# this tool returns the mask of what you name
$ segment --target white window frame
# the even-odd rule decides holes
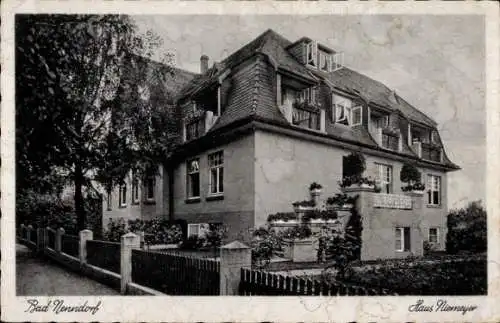
[[[321,51],[319,51],[319,64],[318,68],[322,71],[329,72],[332,70],[332,55],[326,53]],[[326,62],[326,69],[327,70],[323,69],[323,66]]]
[[[119,203],[120,207],[126,207],[127,205],[127,184],[123,184],[119,186]]]
[[[224,192],[223,186],[224,162],[224,152],[221,150],[208,155],[209,182],[208,193],[209,196],[213,196],[222,195]],[[214,192],[212,192],[212,187],[214,187],[214,183],[212,183],[212,171],[215,170],[216,174],[216,179],[215,188],[216,188]],[[215,160],[219,154],[219,164],[213,164],[213,160]],[[221,172],[222,174],[222,183],[221,180]],[[221,188],[222,185],[222,190]]]
[[[347,121],[347,122],[350,126],[351,122],[350,118],[352,106],[352,100],[335,94],[333,94],[332,97],[332,102],[333,106],[332,113],[334,113],[334,117],[331,119],[335,120],[335,123],[339,123],[343,121]],[[341,109],[343,112],[343,117],[339,119]]]
[[[306,43],[306,55],[305,59],[306,65],[312,66],[313,67],[317,67],[318,65],[318,49],[317,42],[313,41]],[[311,56],[311,59],[309,59],[309,56]]]
[[[357,106],[352,107],[350,111],[350,116],[351,118],[350,125],[353,126],[361,125],[363,120],[363,110],[361,105],[357,105]],[[354,119],[353,117],[356,111],[359,111],[360,119],[359,117],[359,122],[354,123]]]
[[[375,163],[375,164],[377,168],[377,177],[382,187],[386,188],[388,184],[390,188],[388,193],[386,190],[382,192],[384,193],[393,194],[393,186],[394,180],[393,169],[392,165],[385,164],[381,163]]]
[[[332,62],[332,66],[331,71],[335,71],[341,69],[344,64],[344,53],[342,52],[337,53],[333,54]]]
[[[186,172],[187,178],[186,177],[187,186],[187,190],[186,194],[188,199],[193,199],[200,198],[201,192],[201,187],[200,189],[201,183],[200,171],[199,162],[199,158],[195,158],[187,162],[186,168]],[[198,195],[191,195],[192,177],[191,175],[195,175],[193,174],[198,174]],[[192,168],[190,167],[192,163],[196,163],[194,169],[195,170],[189,170]]]
[[[441,205],[442,193],[442,177],[438,175],[431,174],[427,174],[427,181],[428,193],[427,200],[427,205],[434,206],[439,206]],[[438,203],[435,203],[434,198],[434,192],[438,192]],[[431,201],[429,201],[429,196],[430,198]]]
[[[192,224],[188,224],[187,231],[187,236],[189,237],[194,235],[199,236],[200,234],[201,225],[198,223],[190,223]],[[196,233],[192,233],[192,232],[195,227],[196,229]]]
[[[429,243],[433,243],[438,244],[439,242],[439,228],[437,227],[430,227],[428,230],[428,239]],[[432,229],[436,230],[436,236],[435,234],[436,240],[437,241],[431,241],[431,231]]]
[[[406,227],[396,227],[395,230],[395,243],[397,240],[397,232],[401,233],[400,234],[401,244],[399,250],[395,245],[395,251],[399,252],[412,251],[410,250],[406,250],[404,232],[405,232],[405,228],[408,228]],[[409,231],[408,231],[410,236],[409,237],[411,242],[411,229],[411,227]],[[410,247],[411,245],[411,243],[410,242]]]

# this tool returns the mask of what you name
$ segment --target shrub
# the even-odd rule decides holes
[[[416,166],[414,164],[406,163],[402,166],[400,173],[400,180],[405,183],[421,182],[421,174],[418,170]]]
[[[402,191],[404,192],[417,191],[421,191],[425,190],[425,185],[421,183],[416,183],[414,184],[408,184],[407,186],[401,187]]]
[[[338,216],[337,212],[330,210],[321,210],[314,209],[316,210],[306,211],[301,220],[305,223],[309,222],[313,219],[321,219],[325,221],[329,220],[333,220],[338,218]]]
[[[251,244],[252,250],[252,263],[256,266],[260,268],[264,267],[271,262],[269,261],[274,255],[282,250],[281,239],[274,230],[269,230],[263,227],[261,227],[254,231]]]
[[[294,212],[280,212],[278,213],[269,215],[267,221],[270,222],[277,221],[281,220],[286,222],[290,220],[297,220],[297,214]]]
[[[120,242],[121,236],[127,233],[126,224],[123,218],[120,218],[117,220],[110,219],[107,226],[107,229],[104,234],[104,239],[110,241],[116,242]]]
[[[361,177],[366,168],[366,163],[365,158],[361,153],[357,152],[352,152],[347,156],[346,156],[344,160],[343,167],[344,177]]]
[[[284,239],[305,239],[311,237],[312,233],[312,232],[309,226],[305,225],[298,225],[300,226],[296,226],[283,230],[280,234],[280,236]]]
[[[197,250],[201,248],[206,246],[206,239],[202,237],[196,236],[198,235],[191,235],[185,240],[181,243],[180,248],[180,249],[187,250]]]
[[[149,245],[154,244],[175,244],[181,242],[183,239],[183,232],[180,225],[176,224],[165,219],[155,219],[147,220],[135,219],[125,222],[123,218],[119,218],[118,220],[114,220],[110,219],[107,229],[104,235],[104,239],[111,241],[120,241],[120,237],[127,232],[133,232],[137,234],[144,232],[145,243]]]
[[[295,207],[301,206],[304,207],[312,207],[316,206],[316,202],[313,200],[305,200],[303,201],[297,201],[292,203],[292,206]]]
[[[335,194],[334,196],[330,197],[327,198],[326,203],[328,205],[338,205],[353,204],[357,201],[358,195],[354,196],[349,196],[346,194]]]
[[[375,186],[375,182],[371,177],[351,176],[350,177],[346,176],[340,181],[339,182],[339,186],[342,188],[348,187],[354,184],[360,185],[362,184],[366,184],[371,186]]]
[[[467,207],[461,209],[453,210],[448,214],[447,223],[448,229],[446,245],[446,249],[448,253],[456,253],[461,251],[476,252],[482,252],[486,251],[487,245],[487,214],[480,201],[475,201],[470,203],[469,203]]]
[[[207,246],[214,248],[220,247],[222,244],[222,242],[227,235],[227,228],[225,225],[221,224],[209,224],[209,231],[206,233],[205,238],[207,242]]]

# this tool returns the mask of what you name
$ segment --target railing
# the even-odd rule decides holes
[[[61,251],[66,254],[74,257],[77,258],[79,257],[79,238],[78,236],[70,235],[63,234],[61,238]]]
[[[379,194],[373,194],[373,207],[378,208],[404,209],[412,209],[412,200],[410,196],[394,194],[377,193]]]
[[[115,273],[120,274],[120,243],[104,241],[94,240],[89,240],[86,242],[87,252],[87,262],[92,265],[111,271]]]
[[[317,130],[321,130],[321,114],[319,109],[313,107],[309,108],[306,103],[299,103],[295,102],[292,106],[292,123],[298,126]]]
[[[437,146],[430,144],[422,143],[421,154],[421,158],[427,160],[438,162],[441,162],[441,148]]]
[[[348,284],[340,282],[329,283],[300,277],[295,277],[285,276],[269,272],[258,271],[242,268],[241,271],[240,290],[239,291],[240,295],[249,296],[259,295],[294,296],[302,295],[307,296],[317,295],[318,296],[352,296],[375,295],[390,295],[389,291],[384,289],[370,288]]]
[[[47,247],[53,250],[55,250],[55,230],[49,227],[46,228],[47,240]]]
[[[220,262],[213,260],[180,256],[148,251],[132,250],[132,282],[155,289],[170,295],[219,295],[220,289]]]

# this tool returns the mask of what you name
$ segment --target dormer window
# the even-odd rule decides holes
[[[350,99],[336,95],[333,95],[332,101],[333,105],[332,113],[335,115],[331,118],[337,123],[338,123],[350,126],[354,126],[362,124],[362,108],[360,105],[354,106],[352,101]]]
[[[320,60],[319,58],[320,63],[319,68],[323,71],[324,71],[328,72],[332,70],[331,65],[332,67],[332,56],[324,52],[320,51],[319,56]]]
[[[317,53],[318,49],[317,44],[316,42],[310,42],[306,44],[306,64],[311,66],[316,67],[317,65],[317,59],[318,55]]]

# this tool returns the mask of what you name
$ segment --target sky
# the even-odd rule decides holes
[[[292,41],[307,36],[335,50],[344,52],[344,64],[348,67],[380,81],[397,92],[403,98],[436,121],[449,158],[463,169],[448,174],[448,208],[461,207],[474,200],[485,200],[486,193],[485,64],[485,41],[483,16],[475,15],[348,15],[287,16],[283,15],[161,15],[155,16],[133,16],[140,31],[152,30],[160,36],[164,42],[157,56],[161,57],[163,51],[175,53],[177,67],[199,73],[199,59],[202,54],[209,55],[210,65],[215,61],[219,61],[270,28]]]

